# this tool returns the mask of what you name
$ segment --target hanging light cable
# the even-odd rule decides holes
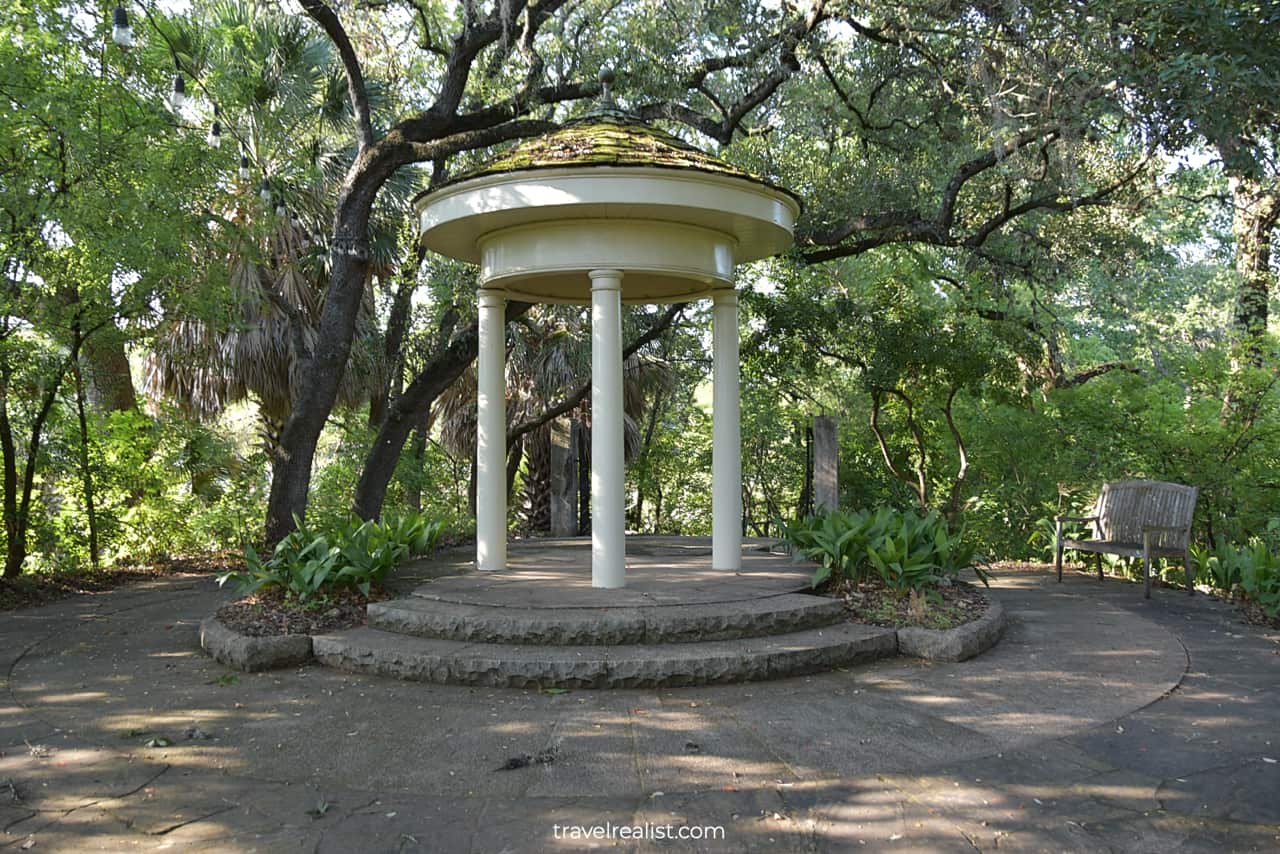
[[[129,22],[128,15],[124,7],[118,4],[114,9],[112,16],[113,27],[111,37],[114,43],[121,48],[129,48],[133,46],[134,42],[133,32]]]

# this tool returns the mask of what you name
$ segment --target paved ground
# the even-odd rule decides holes
[[[36,850],[353,851],[535,852],[596,847],[646,851],[1059,850],[1171,851],[1276,850],[1280,843],[1280,701],[1280,636],[1244,626],[1223,605],[1165,590],[1144,602],[1139,587],[1075,575],[1060,587],[1045,573],[1000,576],[996,589],[1014,621],[1002,644],[976,661],[936,665],[894,659],[854,671],[743,686],[555,694],[398,683],[316,668],[250,676],[234,674],[198,653],[195,626],[224,597],[208,579],[168,580],[0,617],[0,845]],[[722,826],[722,842],[554,841],[554,825],[601,825]],[[503,771],[508,758],[527,754],[555,760]]]
[[[660,605],[685,605],[748,600],[792,592],[809,592],[813,564],[798,564],[782,552],[770,553],[767,547],[776,540],[745,539],[739,569],[727,585],[723,570],[711,569],[711,537],[644,536],[627,538],[625,589],[600,589],[591,587],[591,541],[588,537],[528,540],[510,544],[505,571],[473,573],[474,546],[447,549],[438,556],[411,562],[393,585],[402,595],[413,592],[446,602],[525,608],[621,608]],[[424,579],[433,579],[428,587],[419,586]]]

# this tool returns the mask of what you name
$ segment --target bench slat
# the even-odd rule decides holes
[[[1097,520],[1091,525],[1093,538],[1080,540],[1062,537],[1060,520],[1056,562],[1060,582],[1063,549],[1133,557],[1142,557],[1145,531],[1151,557],[1183,556],[1189,592],[1192,582],[1188,546],[1199,488],[1152,480],[1128,480],[1104,483],[1091,514]],[[1149,598],[1150,574],[1149,562],[1144,562],[1146,594]]]

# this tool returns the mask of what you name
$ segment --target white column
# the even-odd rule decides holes
[[[592,284],[591,481],[592,546],[592,586],[599,588],[619,588],[625,585],[624,481],[621,312],[621,270],[602,269],[589,271]]]
[[[482,571],[505,570],[507,541],[506,518],[506,437],[505,368],[505,294],[499,290],[483,288],[478,290],[478,346],[476,508],[477,568]]]
[[[713,483],[712,568],[719,570],[738,570],[741,562],[741,526],[742,510],[741,487],[739,354],[738,298],[735,290],[724,290],[713,293]]]

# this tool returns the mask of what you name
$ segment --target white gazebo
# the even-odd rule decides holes
[[[477,568],[498,571],[506,566],[505,308],[508,298],[538,302],[590,304],[592,337],[591,523],[593,587],[614,588],[625,586],[621,303],[674,303],[708,297],[713,300],[713,569],[737,570],[741,559],[741,494],[738,309],[734,280],[735,265],[777,254],[790,246],[800,206],[794,196],[607,105],[549,135],[526,141],[481,169],[419,197],[416,204],[423,246],[442,254],[479,265],[478,314]]]

